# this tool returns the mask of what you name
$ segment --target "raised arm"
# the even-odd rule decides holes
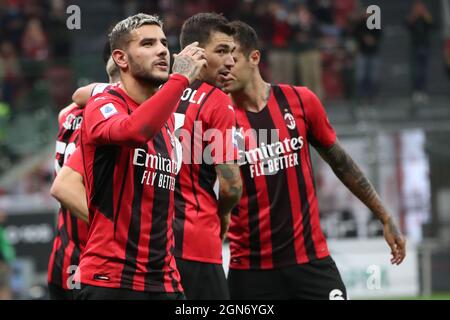
[[[113,144],[133,146],[138,145],[142,145],[154,137],[160,130],[164,124],[174,112],[180,98],[189,83],[193,82],[200,71],[206,63],[202,49],[195,51],[197,42],[183,49],[174,60],[173,73],[170,77],[169,81],[155,94],[144,102],[130,115],[120,107],[120,103],[113,103],[111,99],[104,101],[102,96],[96,98],[87,105],[86,114],[84,121],[86,125],[87,133],[90,141],[96,144]]]

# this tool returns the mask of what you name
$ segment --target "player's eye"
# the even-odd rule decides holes
[[[154,43],[154,41],[144,41],[143,43],[142,41],[142,46],[152,46]]]

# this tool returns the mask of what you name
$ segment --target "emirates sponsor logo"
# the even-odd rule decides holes
[[[249,151],[239,150],[239,164],[242,165],[248,164],[249,166],[250,174],[252,178],[263,175],[273,175],[282,170],[299,165],[299,150],[301,150],[304,144],[304,140],[302,136],[298,136],[300,137],[286,138],[283,140],[268,144],[261,142],[259,147],[249,149]]]
[[[178,173],[180,167],[177,161],[163,156],[159,153],[155,154],[150,154],[141,148],[134,149],[133,161],[133,165],[147,168],[142,174],[141,183],[147,185],[167,189],[174,191],[175,185],[175,180],[174,176]]]

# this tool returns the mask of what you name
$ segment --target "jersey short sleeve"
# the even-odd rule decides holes
[[[69,158],[67,162],[64,164],[67,166],[78,173],[83,176],[84,172],[82,154],[81,149],[82,148],[78,147],[77,148],[74,152]]]
[[[329,147],[336,142],[336,134],[329,120],[324,107],[319,99],[313,92],[306,88],[300,88],[300,94],[304,105],[308,127],[308,136],[312,145],[318,147]]]

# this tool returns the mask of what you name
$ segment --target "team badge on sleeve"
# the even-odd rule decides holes
[[[108,103],[100,108],[100,110],[105,119],[107,119],[118,112],[114,105],[112,103]]]

